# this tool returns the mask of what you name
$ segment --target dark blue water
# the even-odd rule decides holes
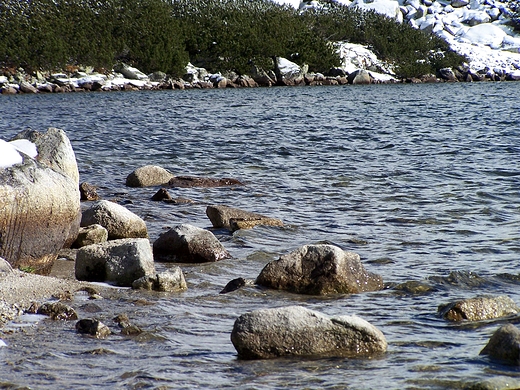
[[[1,335],[8,346],[0,349],[0,383],[37,388],[224,388],[264,389],[283,388],[374,389],[463,388],[480,379],[518,381],[520,370],[491,363],[478,354],[502,321],[453,326],[437,317],[437,306],[455,299],[504,294],[519,304],[520,210],[520,138],[517,83],[434,84],[184,91],[0,96],[0,133],[3,140],[28,127],[42,131],[51,126],[66,130],[76,153],[81,179],[98,186],[102,198],[118,200],[147,221],[151,242],[166,228],[182,223],[211,227],[204,210],[208,204],[225,204],[283,219],[285,228],[263,227],[233,233],[215,232],[235,258],[212,264],[182,267],[190,289],[184,293],[163,295],[122,291],[120,299],[103,299],[98,317],[110,325],[112,316],[123,311],[149,335],[138,339],[113,336],[106,340],[91,340],[75,334],[73,322],[42,322],[21,332]],[[329,315],[356,314],[380,328],[389,341],[388,353],[377,359],[286,359],[246,362],[238,360],[229,338],[235,317],[253,309],[299,304]],[[380,274],[389,287],[415,280],[430,285],[434,291],[422,294],[405,293],[392,288],[373,293],[322,298],[246,288],[230,294],[217,294],[228,281],[237,277],[255,278],[265,264],[301,245],[327,241],[360,254],[367,270]],[[193,199],[193,205],[175,205],[149,201],[158,188],[135,189],[123,186],[128,173],[146,164],[159,165],[178,175],[234,177],[247,184],[237,189],[173,189],[171,195]],[[88,354],[95,348],[104,348],[112,353]],[[89,317],[76,303],[80,316]]]

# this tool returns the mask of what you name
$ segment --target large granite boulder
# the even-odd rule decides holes
[[[491,359],[512,365],[520,365],[520,330],[512,324],[508,324],[502,326],[493,334],[488,343],[480,353],[482,355],[488,355]]]
[[[384,282],[380,276],[366,271],[361,262],[358,254],[344,251],[340,248],[333,245],[322,245],[306,245],[267,264],[256,279],[256,283],[262,286],[304,294],[320,295],[340,293],[355,293],[381,290]]]
[[[105,228],[108,232],[108,240],[127,238],[147,238],[148,234],[146,224],[141,218],[123,206],[106,200],[102,200],[95,203],[89,208],[82,213],[81,224],[82,227],[98,224]]]
[[[450,321],[476,321],[487,320],[512,315],[518,314],[520,309],[512,299],[506,296],[499,296],[495,297],[480,297],[455,301],[445,305],[440,305],[438,309],[439,315],[443,318]]]
[[[50,128],[45,134],[34,131],[25,131],[17,135],[13,141],[5,144],[14,144],[19,151],[20,159],[12,164],[0,164],[0,204],[0,256],[6,259],[15,268],[23,267],[45,275],[50,271],[59,251],[64,247],[71,244],[78,232],[80,211],[79,176],[75,156],[68,138],[62,130]]]
[[[283,226],[283,222],[278,219],[272,218],[255,213],[223,205],[209,205],[206,210],[206,214],[215,228],[227,228],[234,231],[239,229],[250,228],[258,225],[277,226]]]
[[[382,332],[366,321],[356,316],[342,316],[331,318],[300,306],[291,306],[273,309],[261,309],[242,315],[235,321],[231,336],[231,340],[240,358],[247,359],[273,358],[287,355],[304,356],[347,357],[370,356],[385,352],[387,348],[387,342]]]
[[[75,265],[75,275],[78,280],[82,280],[96,282],[110,282],[122,286],[131,287],[134,281],[144,276],[155,274],[155,268],[152,250],[148,239],[142,238],[133,238],[108,241],[103,243],[90,245],[80,248],[77,253]]]
[[[187,224],[183,224],[177,226],[162,234],[158,238],[153,244],[153,251],[156,261],[165,262],[194,263],[213,262],[232,257],[217,238],[210,231]]]
[[[170,179],[171,179],[175,176],[165,169],[159,166],[149,165],[138,168],[127,176],[126,181],[126,186],[133,187],[144,187],[162,185],[168,183]]]

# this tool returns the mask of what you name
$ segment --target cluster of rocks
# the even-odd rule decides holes
[[[208,73],[204,68],[198,68],[188,63],[185,75],[181,78],[172,78],[161,71],[148,75],[144,74],[136,68],[123,64],[116,65],[111,73],[97,73],[90,67],[70,69],[66,72],[59,73],[37,72],[31,75],[27,74],[23,69],[4,70],[4,74],[0,76],[0,94],[35,93],[51,93],[97,91],[122,91],[184,89],[235,88],[246,88],[280,86],[301,86],[363,84],[386,82],[398,82],[394,77],[381,76],[363,69],[358,69],[348,72],[340,68],[333,69],[326,75],[319,73],[308,73],[305,67],[301,67],[283,58],[276,58],[274,70],[264,71],[253,67],[252,75],[238,75],[232,72],[213,74]]]
[[[22,161],[0,169],[2,207],[9,212],[0,215],[0,253],[6,260],[0,259],[0,278],[13,274],[13,268],[32,268],[44,273],[56,259],[61,248],[69,245],[76,248],[75,276],[78,281],[103,282],[140,289],[172,293],[185,291],[188,287],[181,268],[177,264],[160,273],[156,273],[155,262],[190,263],[215,262],[233,257],[211,231],[187,224],[178,225],[163,233],[151,245],[145,221],[123,206],[107,200],[99,200],[94,188],[86,183],[79,184],[76,165],[70,154],[70,146],[63,130],[49,129],[47,133],[23,132],[14,138],[31,140],[36,146],[37,153],[33,158],[21,151]],[[231,340],[241,359],[273,358],[288,355],[301,356],[369,357],[386,352],[388,343],[382,331],[358,316],[329,317],[299,306],[255,310],[237,317],[231,335]],[[366,270],[358,255],[329,244],[303,245],[264,266],[255,280],[232,280],[221,293],[228,293],[244,286],[281,290],[298,294],[321,295],[361,293],[386,289],[381,276]],[[439,306],[438,315],[448,321],[487,321],[518,316],[520,309],[508,296],[479,297],[452,302]],[[30,305],[25,311],[45,315],[57,320],[77,320],[76,332],[103,339],[113,333],[108,326],[93,318],[78,319],[76,310],[62,301],[70,299],[70,292],[56,301]],[[258,225],[283,226],[282,220],[223,205],[209,205],[205,212],[214,227],[234,230],[254,227]],[[516,365],[520,364],[520,331],[514,325],[506,325],[497,330],[481,353],[495,360]],[[163,193],[170,187],[178,185],[177,177],[159,166],[144,166],[129,174],[126,182],[129,187],[160,186]],[[71,181],[75,188],[59,187],[69,205],[54,202],[54,198],[42,196],[39,187],[49,185],[46,176],[54,177],[59,173],[63,182]],[[193,186],[234,186],[243,185],[239,180],[197,178],[186,182]],[[40,218],[29,219],[21,218],[33,208],[46,215],[58,215],[53,222],[61,234],[47,234],[50,226]],[[142,331],[122,314],[115,319],[123,335],[138,335]],[[97,199],[81,213],[79,206],[80,192],[82,198]],[[408,285],[395,290],[425,292],[420,287]],[[101,298],[95,290],[88,289],[91,300]],[[0,300],[0,317],[3,309]]]

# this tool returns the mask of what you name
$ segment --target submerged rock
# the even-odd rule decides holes
[[[124,207],[116,203],[105,200],[102,200],[95,203],[88,209],[83,212],[80,226],[85,227],[91,225],[98,224],[104,227],[108,232],[108,237],[110,240],[126,238],[147,238],[148,234],[146,224],[141,218]]]
[[[358,254],[344,251],[337,246],[320,244],[321,245],[306,245],[286,255],[281,256],[279,260],[268,263],[261,272],[256,281],[257,285],[304,294],[320,295],[340,293],[355,293],[381,290],[384,282],[380,276],[366,271],[361,262]]]
[[[246,279],[245,279],[241,277],[234,279],[227,283],[225,287],[218,293],[223,294],[235,291],[247,285],[251,285],[250,286],[254,285],[254,280]]]
[[[520,330],[512,324],[508,324],[501,327],[493,334],[488,343],[480,353],[480,355],[488,355],[491,359],[500,361],[501,362],[512,365],[520,365]]]
[[[231,340],[240,358],[249,359],[272,358],[291,355],[300,356],[352,357],[369,356],[385,352],[387,348],[387,342],[382,332],[366,321],[356,316],[342,316],[330,318],[319,313],[300,306],[290,306],[273,309],[261,309],[242,315],[235,321],[231,336]]]
[[[183,224],[177,226],[162,234],[159,237],[153,244],[153,251],[156,261],[169,262],[192,263],[214,262],[232,257],[216,237],[210,231],[187,224]]]
[[[219,179],[199,177],[185,176],[176,176],[169,180],[168,185],[171,187],[189,188],[194,187],[210,187],[237,186],[244,185],[239,180],[231,178],[223,178]]]
[[[79,318],[74,308],[61,302],[48,302],[41,305],[37,310],[37,314],[45,315],[49,317],[54,320],[75,320]]]
[[[248,229],[258,225],[277,226],[283,226],[283,222],[281,220],[264,216],[263,215],[223,205],[209,205],[206,210],[206,214],[215,228],[220,228],[224,227],[234,231],[240,229]]]
[[[451,321],[461,321],[465,320],[470,321],[476,321],[487,320],[517,314],[520,312],[520,308],[515,303],[512,299],[506,296],[499,296],[497,297],[481,297],[462,300],[439,306],[438,311],[440,316],[445,319]]]

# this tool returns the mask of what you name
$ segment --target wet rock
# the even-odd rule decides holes
[[[480,353],[480,355],[488,355],[491,359],[512,365],[520,365],[520,330],[512,324],[508,324],[502,326],[493,334],[488,343]]]
[[[186,290],[187,286],[184,275],[180,267],[176,266],[171,268],[165,272],[159,273],[154,276],[149,275],[141,277],[133,282],[132,287],[134,289],[138,289],[151,290],[163,292],[176,292]]]
[[[220,294],[223,294],[238,290],[240,288],[245,286],[247,282],[245,278],[239,277],[241,278],[236,278],[227,283],[225,287],[220,291]]]
[[[86,334],[92,336],[96,338],[101,339],[108,337],[111,333],[110,329],[104,324],[98,320],[88,318],[80,320],[76,323],[76,331],[81,334]]]
[[[121,329],[121,334],[129,336],[133,336],[138,335],[142,333],[142,329],[139,327],[133,324],[131,324],[129,319],[127,315],[125,314],[120,314],[113,319],[119,326]]]
[[[18,134],[14,139],[19,142],[28,141],[24,136],[30,137],[37,149],[36,161],[25,154],[21,163],[8,167],[0,168],[0,239],[0,255],[15,268],[24,267],[33,269],[37,273],[45,274],[49,273],[60,249],[73,241],[79,228],[80,201],[78,185],[78,172],[73,150],[63,130],[49,129],[45,134],[28,131]]]
[[[243,228],[251,228],[257,225],[283,226],[283,222],[279,219],[271,218],[255,213],[222,205],[209,205],[206,210],[206,214],[215,228],[220,228],[224,227],[233,230],[237,230]]]
[[[465,390],[503,390],[520,389],[520,380],[509,376],[495,376],[489,379],[484,379],[479,381],[466,384],[463,388]]]
[[[161,188],[152,196],[151,200],[154,201],[172,200],[172,198],[168,191],[166,190],[167,189]]]
[[[73,245],[74,247],[79,248],[89,245],[102,243],[108,241],[108,231],[102,226],[98,224],[88,226],[80,228],[77,238]]]
[[[98,224],[107,229],[109,240],[125,238],[147,238],[148,234],[146,224],[141,218],[123,206],[106,200],[102,200],[95,203],[88,209],[83,212],[81,223],[81,227]]]
[[[520,308],[515,303],[512,299],[506,296],[500,296],[496,297],[481,297],[455,301],[448,304],[440,305],[438,309],[439,315],[443,318],[450,321],[461,321],[465,320],[470,321],[476,321],[487,320],[517,314],[520,312]]]
[[[127,176],[126,181],[126,186],[133,187],[146,187],[151,186],[162,185],[168,183],[170,179],[171,179],[175,176],[165,169],[159,166],[148,165],[139,168],[134,171]]]
[[[423,282],[413,281],[409,281],[396,285],[394,288],[394,290],[405,293],[414,294],[422,294],[434,291],[434,288],[428,284],[427,284]]]
[[[38,314],[49,316],[52,320],[75,320],[79,318],[76,312],[72,307],[61,302],[48,302],[43,304],[38,308],[37,313]]]
[[[185,176],[176,176],[169,180],[168,185],[171,187],[189,188],[196,187],[204,187],[209,188],[214,187],[233,186],[237,186],[244,185],[239,180],[231,178],[222,178],[218,179],[210,178],[199,177]]]
[[[356,316],[342,316],[331,318],[300,306],[290,306],[273,309],[262,309],[241,315],[235,322],[231,335],[231,340],[240,358],[247,359],[273,358],[287,355],[306,356],[346,357],[359,356],[369,356],[385,352],[387,348],[387,342],[382,332],[366,321]]]
[[[160,235],[158,239],[153,243],[153,253],[156,261],[169,262],[192,263],[214,262],[225,259],[232,257],[231,256],[216,237],[209,231],[187,224],[183,224],[173,228],[166,232]]]
[[[279,260],[273,261],[266,265],[256,280],[257,285],[304,294],[320,295],[340,293],[355,293],[381,290],[384,282],[380,276],[366,271],[361,262],[358,254],[344,251],[340,248],[333,245],[306,245],[288,254],[281,256]]]
[[[104,243],[91,245],[83,247],[78,250],[75,267],[75,275],[78,280],[82,280],[98,282],[111,282],[121,286],[132,286],[133,281],[143,276],[155,274],[154,260],[150,244],[148,239],[122,239],[110,241]]]
[[[230,219],[230,226],[232,231],[243,229],[252,229],[253,227],[262,225],[265,226],[276,226],[280,227],[283,226],[283,222],[277,219],[264,217],[258,217],[260,218],[248,219],[236,219],[234,218]]]
[[[97,188],[94,186],[86,182],[82,182],[79,187],[80,191],[80,199],[83,200],[90,201],[94,201],[99,200],[99,197],[97,193]]]
[[[177,197],[173,199],[168,199],[162,200],[166,203],[170,203],[179,205],[182,204],[191,204],[195,203],[192,199],[181,197]]]
[[[98,305],[94,303],[89,302],[81,306],[80,308],[83,312],[90,313],[99,313],[103,311],[103,309]]]

